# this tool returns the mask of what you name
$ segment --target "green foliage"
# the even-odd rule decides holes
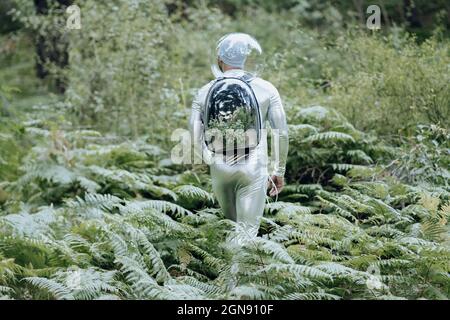
[[[356,128],[364,131],[373,130],[382,135],[412,134],[412,127],[419,122],[438,124],[443,127],[448,126],[449,86],[449,40],[438,32],[418,45],[414,36],[399,28],[387,29],[392,32],[375,34],[366,29],[350,27],[346,29],[341,27],[345,20],[341,8],[359,14],[361,8],[351,8],[342,1],[331,5],[325,2],[295,1],[280,6],[288,9],[268,14],[266,4],[248,5],[239,1],[231,5],[247,9],[236,11],[232,18],[207,2],[187,7],[180,3],[173,7],[175,11],[168,10],[163,1],[152,1],[151,5],[140,3],[134,4],[124,0],[108,3],[86,0],[82,2],[83,9],[82,30],[70,30],[63,35],[69,42],[70,68],[51,67],[52,73],[64,75],[69,82],[63,107],[72,111],[71,121],[107,133],[112,127],[116,134],[136,137],[149,133],[153,144],[168,146],[169,140],[166,124],[170,122],[173,128],[185,126],[190,100],[196,89],[211,79],[209,71],[215,40],[227,32],[244,30],[258,38],[265,52],[263,77],[275,84],[284,99],[288,113],[295,113],[299,106],[322,104],[331,106],[347,117]],[[58,10],[50,11],[49,16],[33,15],[33,7],[21,0],[16,0],[22,9],[13,12],[14,16],[35,32],[44,35],[55,23],[59,27],[63,15]],[[312,25],[326,26],[323,31],[317,28],[305,28],[310,22],[299,20],[299,16],[312,18]],[[397,10],[387,4],[383,10]]]
[[[306,182],[322,182],[327,181],[337,173],[344,173],[350,170],[369,171],[369,176],[378,170],[374,164],[389,158],[394,151],[376,139],[373,135],[367,134],[354,128],[342,115],[331,109],[320,106],[299,109],[297,113],[290,118],[290,147],[287,176],[292,180]]]
[[[448,40],[440,43],[434,37],[418,45],[405,35],[393,33],[385,40],[376,35],[372,37],[361,37],[357,36],[350,42],[341,37],[337,39],[335,48],[344,59],[349,59],[346,65],[345,72],[341,72],[338,68],[334,68],[334,72],[339,72],[331,87],[332,100],[330,103],[337,109],[342,111],[358,128],[375,130],[381,134],[398,134],[402,130],[411,133],[411,127],[418,123],[428,122],[443,126],[448,126],[450,98],[448,65],[449,61],[449,54]]]
[[[226,146],[230,145],[245,146],[246,139],[248,139],[249,134],[247,130],[256,130],[257,128],[255,121],[254,111],[249,110],[251,107],[244,106],[240,106],[232,113],[224,115],[219,115],[217,118],[210,120],[208,127],[210,132],[211,137],[214,137],[214,140],[219,140],[219,146]]]
[[[327,146],[342,159],[352,159],[358,164],[341,171],[328,165],[315,170],[328,170],[334,175],[329,183],[321,178],[323,186],[311,184],[288,185],[280,196],[280,201],[267,204],[265,217],[257,237],[248,234],[245,228],[224,219],[209,189],[197,180],[195,171],[184,173],[157,167],[165,153],[140,140],[126,144],[109,144],[100,135],[89,132],[85,134],[66,132],[53,135],[53,141],[46,145],[42,141],[25,159],[24,173],[22,177],[8,186],[9,193],[14,190],[15,198],[7,200],[3,208],[7,214],[0,217],[0,284],[3,296],[11,298],[71,299],[382,299],[394,297],[444,299],[448,297],[449,248],[448,239],[449,192],[436,194],[423,188],[404,185],[381,168],[371,167],[377,151],[375,140],[368,144],[366,135],[352,128],[342,116],[330,109],[317,107],[300,111],[297,118],[302,120],[296,140],[310,147],[301,146],[305,158],[319,159],[315,149]],[[297,156],[290,154],[290,162],[298,161]]]
[[[389,29],[390,34],[379,35],[341,26],[362,18],[357,8],[347,2],[303,1],[223,1],[219,10],[207,1],[187,7],[176,1],[133,2],[122,0],[113,2],[82,1],[82,31],[68,31],[70,68],[51,72],[64,74],[69,81],[66,94],[55,102],[37,103],[41,87],[31,75],[33,57],[27,35],[7,37],[20,47],[1,45],[1,58],[0,181],[0,298],[13,299],[449,299],[450,255],[448,233],[450,197],[448,186],[449,149],[448,122],[448,39],[441,39],[439,33],[420,44],[399,28]],[[290,127],[290,147],[286,185],[277,202],[268,202],[257,238],[241,226],[223,218],[204,167],[180,167],[169,162],[170,135],[174,128],[186,126],[190,98],[209,78],[209,57],[215,39],[230,31],[246,31],[259,39],[267,55],[263,77],[274,83],[282,95]],[[13,16],[35,33],[50,37],[49,28],[62,21],[61,13],[51,9],[48,16],[34,14],[33,2],[14,0],[20,10],[13,11]],[[435,12],[432,4],[419,3],[420,12]],[[390,3],[383,9],[392,12],[399,9]]]
[[[419,125],[416,131],[416,135],[412,138],[410,142],[404,144],[405,151],[401,153],[401,156],[394,160],[391,164],[392,172],[400,178],[411,183],[425,183],[439,185],[448,189],[449,188],[450,174],[448,170],[450,167],[450,132],[448,129],[439,127],[434,125]]]

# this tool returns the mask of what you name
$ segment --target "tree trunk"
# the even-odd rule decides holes
[[[412,28],[418,28],[422,27],[422,25],[419,12],[416,7],[416,6],[413,5],[413,1],[411,0],[404,0],[404,9],[406,20]]]
[[[68,43],[61,32],[55,28],[50,28],[45,35],[37,35],[35,40],[36,44],[36,72],[38,77],[42,79],[48,76],[49,72],[46,67],[46,63],[52,63],[62,69],[68,66],[69,59],[68,54]],[[49,4],[48,0],[34,0],[35,7],[37,15],[48,15]],[[66,89],[66,79],[59,75],[55,78],[55,85],[58,92],[64,93]],[[63,9],[73,3],[73,0],[57,0],[56,3]]]

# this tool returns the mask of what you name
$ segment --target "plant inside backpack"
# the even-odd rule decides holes
[[[219,115],[215,119],[210,119],[209,126],[210,135],[212,138],[211,142],[217,147],[236,144],[238,147],[243,146],[248,147],[251,140],[252,135],[250,131],[255,128],[255,117],[252,113],[252,108],[245,106],[239,106],[233,111],[230,110],[226,111],[219,111]]]

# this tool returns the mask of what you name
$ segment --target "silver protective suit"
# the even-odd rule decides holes
[[[203,161],[210,165],[213,191],[225,216],[231,220],[253,226],[257,226],[263,214],[265,204],[267,185],[269,175],[268,166],[272,167],[270,175],[284,176],[288,149],[288,131],[285,114],[278,90],[270,83],[256,76],[250,83],[259,105],[262,119],[262,135],[259,145],[246,157],[238,160],[211,153],[204,142],[202,121],[204,112],[205,100],[209,89],[213,82],[209,83],[201,88],[193,101],[190,122],[190,129],[194,145],[195,155],[202,157]],[[270,124],[272,135],[271,160],[269,164],[266,125],[267,119]],[[236,69],[226,71],[223,75],[227,77],[241,77],[244,71]]]

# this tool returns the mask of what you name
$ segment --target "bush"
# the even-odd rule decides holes
[[[449,126],[450,113],[449,42],[445,41],[440,44],[434,37],[419,45],[415,43],[413,39],[395,34],[386,38],[382,38],[375,35],[371,37],[358,35],[351,40],[339,38],[336,43],[336,49],[345,62],[343,70],[339,68],[334,70],[336,75],[332,83],[330,104],[342,112],[359,128],[363,130],[376,130],[380,135],[398,134],[402,133],[408,135],[414,133],[414,126],[419,122],[432,123],[443,126]]]

